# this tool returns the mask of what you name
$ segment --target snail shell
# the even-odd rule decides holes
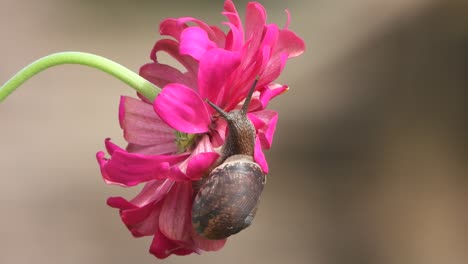
[[[255,81],[248,94],[241,109],[227,113],[211,102],[207,101],[228,123],[228,135],[221,151],[221,157],[213,164],[214,169],[206,177],[192,185],[197,194],[192,205],[192,224],[197,233],[206,238],[216,240],[225,238],[236,233],[249,226],[255,215],[259,198],[263,189],[266,178],[260,166],[253,161],[255,142],[255,128],[247,116],[247,110],[257,82]]]
[[[229,236],[237,233],[250,225],[255,215],[259,199],[264,186],[266,177],[258,164],[253,161],[251,156],[245,155],[235,155],[226,159],[224,163],[214,169],[203,184],[194,201],[192,209],[192,223],[196,231],[201,235],[209,239],[223,239]]]

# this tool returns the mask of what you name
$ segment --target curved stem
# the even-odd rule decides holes
[[[80,52],[61,52],[46,56],[28,65],[16,74],[2,86],[0,88],[0,103],[17,88],[22,84],[35,75],[46,69],[57,65],[68,64],[77,64],[89,66],[98,69],[111,75],[119,79],[133,88],[149,100],[152,102],[160,91],[160,89],[136,73],[121,65],[115,62],[100,56],[88,53]]]

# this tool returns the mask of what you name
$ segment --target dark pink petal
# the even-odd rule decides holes
[[[180,83],[186,85],[191,85],[193,82],[193,78],[168,65],[157,63],[150,63],[143,65],[140,69],[140,75],[152,83],[161,88],[165,86],[170,83]]]
[[[120,197],[110,197],[107,202],[109,206],[120,209],[120,215],[122,220],[127,227],[131,232],[133,236],[137,237],[153,235],[155,233],[158,222],[158,218],[161,206],[156,203],[149,203],[142,207],[138,207],[131,203]]]
[[[270,110],[264,110],[260,111],[253,112],[248,115],[250,119],[254,125],[257,131],[257,135],[261,143],[262,148],[268,149],[271,148],[278,118],[277,112]]]
[[[101,173],[107,184],[115,184],[123,186],[132,186],[151,180],[156,179],[157,175],[166,173],[169,167],[182,161],[187,158],[187,154],[175,155],[163,155],[147,156],[135,153],[129,153],[120,148],[106,139],[106,147],[112,156],[111,159],[106,159],[103,152],[98,152],[96,157],[101,168]]]
[[[198,180],[203,176],[204,176],[210,167],[216,160],[219,156],[219,154],[215,152],[208,152],[204,153],[201,153],[189,159],[189,162],[186,170],[187,172],[187,176],[192,180]]]
[[[181,182],[179,183],[175,183],[165,199],[161,209],[161,213],[159,217],[159,226],[161,231],[168,239],[185,243],[191,242],[190,233],[191,226],[188,228],[187,222],[191,222],[191,215],[192,189],[191,182]]]
[[[175,143],[175,135],[174,130],[162,121],[155,112],[152,105],[143,101],[122,95],[120,102],[119,109],[119,115],[120,125],[124,132],[124,137],[128,143],[143,146],[151,146],[151,154],[155,155],[160,154],[176,152],[177,151],[177,147]],[[134,147],[126,148],[131,152],[136,152],[141,153],[135,145],[129,145]],[[144,154],[149,154],[146,150]]]
[[[179,131],[187,133],[201,133],[209,131],[209,125],[211,122],[210,116],[206,107],[205,103],[195,91],[181,84],[170,84],[164,88],[156,98],[154,104],[154,109],[161,119],[173,128]]]
[[[163,51],[167,53],[179,62],[187,69],[188,73],[193,74],[194,81],[198,70],[198,62],[191,57],[187,55],[183,55],[179,53],[179,43],[173,40],[169,39],[164,39],[157,41],[150,54],[150,58],[157,63],[157,54],[159,51]],[[193,77],[190,74],[189,77]]]
[[[254,152],[254,159],[257,164],[259,164],[265,174],[269,173],[268,172],[268,165],[261,147],[261,145],[260,141],[258,137],[256,137],[256,140]]]
[[[206,98],[218,105],[218,96],[223,94],[223,88],[228,78],[238,66],[240,62],[240,53],[238,52],[227,51],[223,49],[216,48],[208,51],[203,55],[200,61],[198,80],[200,94],[204,99]]]
[[[188,26],[182,23],[180,23],[177,19],[171,18],[170,18],[163,20],[160,24],[159,29],[160,27],[160,34],[164,36],[165,35],[170,36],[176,39],[176,40],[180,40],[180,35],[182,31]]]
[[[164,259],[172,254],[184,256],[195,252],[194,251],[186,248],[167,238],[159,229],[157,229],[153,239],[149,250],[151,254],[160,259]]]
[[[195,148],[192,152],[190,156],[187,160],[180,164],[180,169],[186,171],[186,176],[193,180],[198,180],[207,173],[208,170],[215,161],[220,155],[214,150],[208,135],[204,135]]]
[[[181,37],[180,47],[179,49],[181,54],[188,55],[192,56],[194,59],[199,60],[206,51],[216,47],[216,44],[208,38],[207,32],[200,28],[196,27],[189,27],[182,32]]]

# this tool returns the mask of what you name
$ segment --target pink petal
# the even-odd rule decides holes
[[[226,40],[226,45],[225,49],[227,50],[234,51],[239,51],[242,49],[244,36],[242,34],[233,24],[229,23],[224,24],[228,25],[231,29],[228,34]]]
[[[287,91],[290,88],[286,85],[272,84],[267,87],[261,91],[260,98],[259,97],[262,107],[261,109],[265,109],[267,106],[270,100],[274,99],[277,96]]]
[[[194,59],[199,60],[206,51],[216,47],[216,44],[208,38],[207,32],[200,28],[196,27],[189,27],[182,32],[181,37],[180,48],[180,53],[186,55],[191,55]]]
[[[194,23],[200,27],[202,29],[207,32],[209,37],[212,41],[216,42],[217,35],[215,31],[213,31],[212,27],[200,20],[192,17],[181,17],[183,18],[178,18],[178,22],[181,23],[185,23],[183,24],[190,22]]]
[[[222,49],[216,48],[208,51],[203,55],[200,61],[200,65],[198,77],[199,90],[202,97],[208,99],[218,105],[217,97],[223,94],[223,88],[228,78],[238,66],[240,62],[240,53],[229,51]]]
[[[165,180],[156,180],[146,183],[138,195],[133,198],[130,202],[138,207],[142,207],[148,204],[152,203],[156,203],[162,200],[167,194],[170,190],[175,182],[169,179]]]
[[[194,251],[186,248],[173,241],[169,239],[158,229],[157,229],[151,244],[150,249],[150,253],[156,257],[160,259],[164,259],[172,254],[184,256],[195,252]]]
[[[258,137],[256,137],[256,140],[254,152],[254,158],[255,162],[259,164],[265,174],[269,173],[268,172],[268,165],[261,147],[261,145],[260,141]]]
[[[129,143],[141,146],[152,146],[151,154],[157,154],[172,153],[177,151],[177,147],[175,143],[175,135],[174,130],[162,121],[155,112],[152,105],[143,101],[122,95],[120,102],[119,109],[119,115],[120,125],[124,131],[124,137]],[[130,145],[131,152],[136,152],[141,153],[135,145]]]
[[[106,159],[103,152],[97,152],[97,159],[101,169],[101,173],[106,183],[111,184],[115,184],[123,186],[133,186],[143,182],[155,179],[160,174],[165,175],[170,166],[178,163],[186,159],[187,154],[175,155],[161,155],[149,156],[133,153],[128,153],[111,142],[107,139],[105,143],[109,153],[112,155],[111,159]]]
[[[226,37],[224,31],[219,28],[215,26],[210,26],[215,35],[215,39],[211,39],[216,45],[217,47],[221,47],[221,48],[225,47]]]
[[[169,142],[152,145],[146,145],[148,146],[143,145],[131,144],[133,143],[128,144],[126,148],[125,148],[127,152],[133,153],[137,153],[147,155],[154,155],[169,154],[176,153],[178,150],[176,145],[173,140]]]
[[[169,39],[163,39],[158,41],[157,41],[150,54],[150,58],[157,63],[157,54],[159,51],[163,51],[167,53],[179,62],[187,69],[188,73],[193,74],[193,80],[196,78],[196,74],[198,71],[198,62],[191,57],[187,55],[183,55],[179,53],[179,43],[173,40]],[[190,74],[189,77],[192,77]]]
[[[287,55],[288,54],[284,53],[283,54],[279,54],[279,56],[273,56],[269,61],[264,72],[263,73],[259,81],[259,86],[267,85],[278,78],[283,70],[286,64],[287,60]]]
[[[277,112],[270,110],[264,110],[260,111],[249,113],[248,117],[253,123],[257,131],[257,135],[261,143],[262,148],[269,149],[272,144],[278,118]]]
[[[280,30],[277,44],[275,46],[273,52],[273,54],[284,53],[286,53],[288,58],[290,58],[298,56],[302,54],[305,50],[305,44],[303,40],[294,33],[294,32],[287,29],[282,29],[284,30]]]
[[[156,63],[149,63],[142,66],[139,73],[140,75],[152,83],[161,88],[165,86],[170,83],[180,83],[186,85],[191,85],[193,82],[192,78],[176,69],[170,66],[164,64]]]
[[[227,241],[227,239],[217,240],[209,240],[200,236],[192,227],[192,237],[194,241],[195,247],[200,249],[204,251],[217,251],[223,248],[225,244]]]
[[[244,32],[241,20],[235,6],[232,1],[228,0],[230,1],[225,1],[224,8],[225,12],[222,12],[222,14],[226,16],[231,23],[236,27],[243,37],[244,33]],[[244,42],[244,39],[242,39],[242,42]]]
[[[137,237],[152,235],[155,233],[158,222],[159,214],[161,206],[160,200],[164,198],[172,186],[174,182],[169,180],[163,181],[154,181],[148,182],[137,196],[129,202],[120,197],[110,197],[107,202],[109,206],[120,209],[120,212],[122,220],[134,236]]]
[[[205,104],[198,94],[191,89],[181,84],[168,84],[160,93],[155,100],[154,105],[154,109],[161,119],[174,129],[187,133],[201,133],[209,131],[209,125],[211,122],[210,116]]]
[[[191,224],[189,229],[187,223],[191,222],[191,215],[192,189],[191,182],[181,182],[175,184],[165,199],[161,209],[161,213],[159,217],[159,226],[161,231],[168,239],[182,242],[189,243]]]
[[[254,2],[250,2],[247,6],[246,13],[245,26],[246,26],[245,30],[246,40],[250,40],[251,42],[247,50],[246,58],[248,59],[252,57],[258,49],[262,39],[265,26],[266,22],[266,12],[262,5]]]
[[[188,26],[182,23],[181,23],[176,19],[172,18],[168,18],[168,19],[163,20],[160,24],[159,28],[160,34],[164,36],[165,35],[170,36],[176,39],[176,40],[180,40],[180,35],[182,31]]]
[[[186,176],[192,180],[198,180],[207,173],[209,169],[219,156],[219,155],[213,148],[208,135],[204,135],[195,148],[192,152],[190,156],[187,160],[180,164],[180,169],[186,171]]]

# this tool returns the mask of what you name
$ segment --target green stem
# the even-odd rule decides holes
[[[2,86],[0,88],[0,103],[19,86],[35,75],[46,69],[57,65],[68,64],[79,64],[89,66],[98,69],[111,75],[119,79],[133,88],[149,100],[152,102],[160,91],[160,89],[136,73],[115,62],[100,56],[88,53],[78,52],[60,52],[44,57],[28,65],[15,75]]]

